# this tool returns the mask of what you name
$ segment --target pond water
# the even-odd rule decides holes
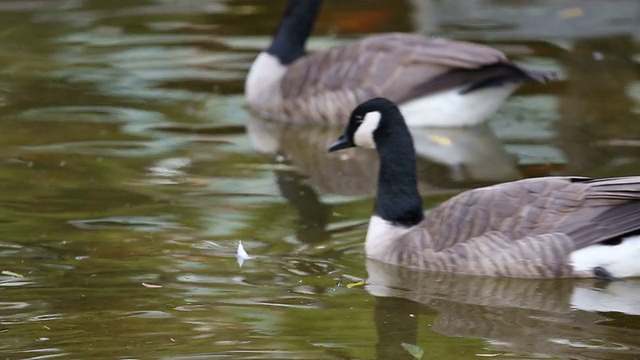
[[[242,94],[244,77],[256,53],[266,46],[285,1],[211,0],[0,0],[0,356],[7,359],[86,358],[133,359],[451,359],[485,357],[508,358],[634,359],[640,357],[640,282],[540,281],[471,278],[417,273],[365,261],[362,244],[372,206],[376,159],[364,151],[328,156],[324,150],[342,129],[293,128],[251,117]],[[556,174],[597,176],[640,175],[640,6],[637,1],[503,1],[389,1],[327,0],[310,46],[317,49],[378,31],[411,31],[483,42],[502,49],[522,65],[559,72],[563,80],[546,86],[525,85],[493,116],[488,127],[466,130],[419,131],[420,185],[427,206],[433,206],[464,189],[523,177]],[[235,255],[240,241],[252,257],[239,266]]]

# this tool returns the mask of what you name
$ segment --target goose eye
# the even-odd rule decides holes
[[[355,118],[356,122],[359,124],[363,122],[364,121],[364,117],[361,115],[356,115]]]

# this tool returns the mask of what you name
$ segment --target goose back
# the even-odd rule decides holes
[[[288,67],[280,82],[278,95],[271,94],[270,108],[266,108],[266,113],[293,122],[303,122],[312,121],[328,125],[343,124],[348,117],[351,110],[360,103],[373,97],[384,96],[397,103],[402,103],[427,95],[453,89],[461,93],[468,92],[509,82],[528,80],[543,82],[550,78],[549,74],[527,71],[508,61],[502,52],[487,46],[461,41],[453,41],[401,33],[389,33],[370,36],[346,45],[335,47],[299,58]],[[515,89],[515,84],[506,91],[505,97]]]

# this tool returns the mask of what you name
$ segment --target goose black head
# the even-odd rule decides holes
[[[398,123],[403,123],[402,118],[396,105],[391,101],[385,98],[374,98],[361,104],[354,109],[344,132],[337,141],[330,146],[329,152],[335,151],[352,147],[359,147],[372,149],[376,149],[376,139],[381,130],[387,128],[391,122],[392,118],[399,117]]]

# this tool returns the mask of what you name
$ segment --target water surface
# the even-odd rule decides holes
[[[285,2],[192,0],[182,1],[0,0],[0,258],[0,357],[8,359],[82,358],[163,359],[406,359],[421,358],[451,359],[485,357],[514,358],[634,359],[640,356],[640,282],[625,282],[497,280],[417,273],[364,261],[362,243],[375,189],[375,156],[357,151],[328,156],[324,150],[342,129],[298,128],[267,122],[248,113],[242,93],[243,80],[254,57],[267,43]],[[524,85],[495,115],[488,126],[469,130],[417,131],[421,189],[427,206],[433,206],[464,189],[524,177],[557,174],[608,176],[640,174],[640,55],[637,2],[582,1],[385,1],[327,0],[310,46],[317,49],[381,31],[411,31],[482,42],[500,48],[522,65],[559,72],[563,80],[546,86]],[[235,256],[239,240],[253,257],[240,267]]]

